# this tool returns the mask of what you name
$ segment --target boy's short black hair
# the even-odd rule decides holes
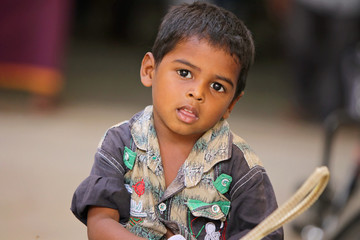
[[[165,15],[161,24],[156,38],[152,50],[156,64],[161,62],[164,56],[174,48],[176,44],[185,39],[195,36],[201,39],[205,39],[212,45],[228,52],[233,56],[235,55],[241,66],[241,70],[234,98],[236,98],[245,88],[247,74],[254,59],[255,49],[253,40],[250,32],[241,20],[237,18],[234,14],[220,7],[204,2],[195,2],[191,4],[182,4],[171,8],[169,12]]]

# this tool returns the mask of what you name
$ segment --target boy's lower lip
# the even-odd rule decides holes
[[[179,119],[180,120],[188,124],[190,124],[195,122],[199,119],[198,118],[193,112],[189,111],[184,108],[180,108],[176,110],[177,115]]]

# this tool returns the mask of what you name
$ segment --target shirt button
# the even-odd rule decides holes
[[[223,179],[221,182],[222,186],[226,187],[228,185],[229,181],[228,179]]]
[[[160,203],[158,207],[158,209],[161,211],[159,212],[164,212],[166,209],[167,208],[165,203]]]
[[[220,207],[218,205],[214,205],[212,206],[212,210],[214,213],[218,213],[220,211]]]
[[[127,162],[129,159],[129,154],[126,152],[125,151],[124,158]]]

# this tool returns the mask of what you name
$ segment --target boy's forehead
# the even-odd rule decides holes
[[[213,44],[208,38],[204,37],[200,37],[195,35],[195,36],[184,37],[175,44],[172,50],[171,50],[166,54],[168,54],[173,51],[179,47],[183,47],[187,45],[186,43],[192,43],[200,46],[204,44],[210,46],[211,49],[212,47],[214,51],[209,51],[208,55],[210,60],[215,51],[222,51],[226,54],[233,58],[234,62],[240,66],[241,65],[238,56],[235,54],[231,53],[228,46],[217,44]]]

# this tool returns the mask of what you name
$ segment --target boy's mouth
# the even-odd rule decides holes
[[[178,118],[182,121],[189,124],[194,122],[198,120],[199,119],[197,110],[193,107],[188,105],[186,106],[182,106],[184,107],[179,108],[176,110]]]

